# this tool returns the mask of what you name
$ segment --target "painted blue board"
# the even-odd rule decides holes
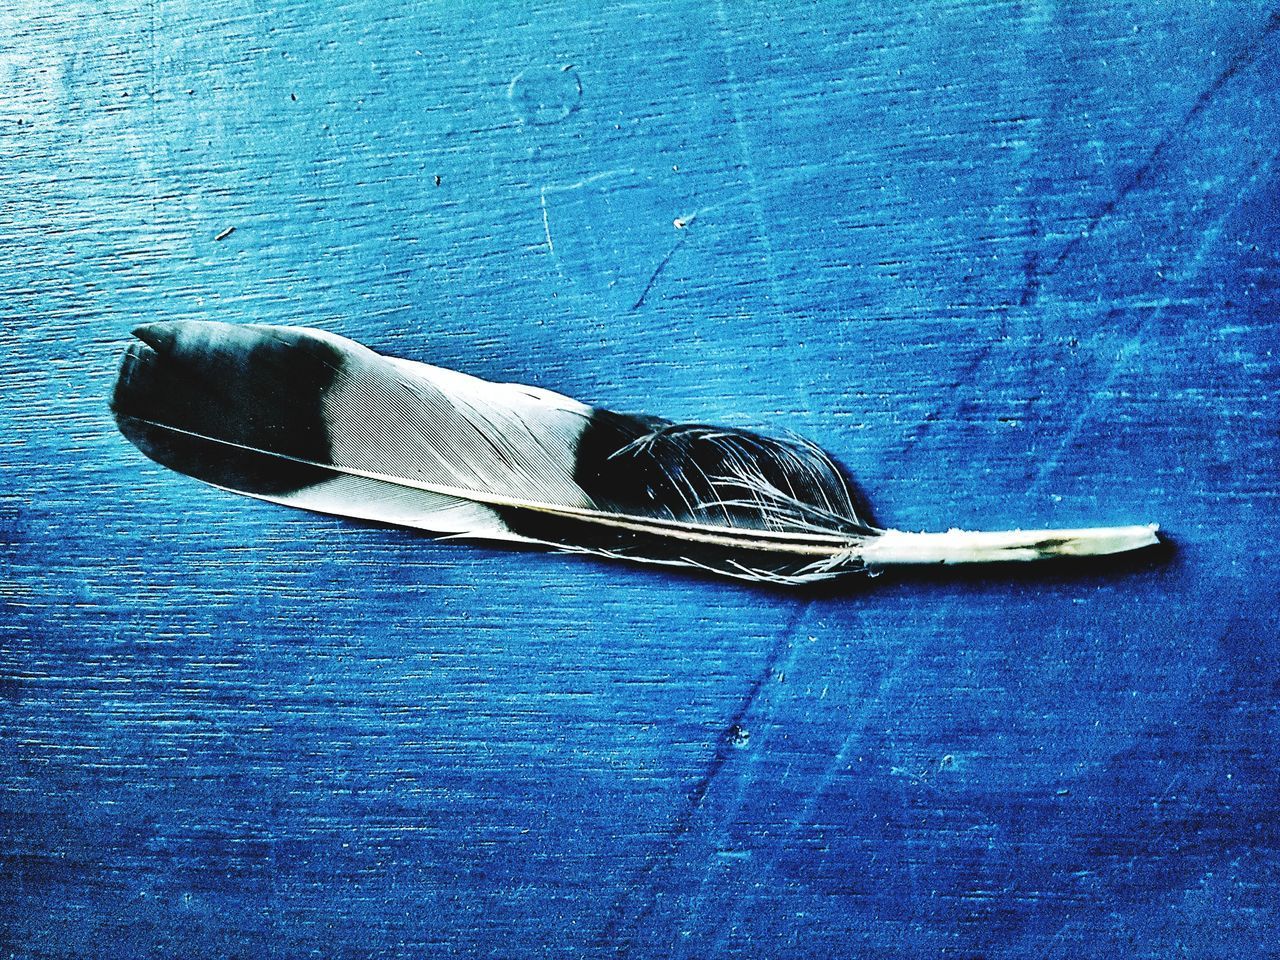
[[[1280,14],[1263,3],[461,3],[0,0],[0,590],[0,955],[18,957],[1139,957],[1280,956],[1280,643],[1276,623],[1280,183]],[[115,432],[106,399],[132,325],[166,317],[321,325],[395,354],[548,388],[616,408],[805,434],[851,466],[886,524],[921,530],[1161,522],[1173,551],[1103,568],[880,579],[800,594],[569,557],[475,547],[263,505],[206,488],[147,462]]]

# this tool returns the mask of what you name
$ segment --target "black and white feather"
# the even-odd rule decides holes
[[[827,454],[805,441],[784,441],[732,429],[612,413],[543,389],[491,382],[423,363],[386,357],[333,333],[304,328],[185,321],[149,324],[136,330],[117,380],[112,406],[122,433],[153,461],[235,493],[306,509],[422,529],[441,536],[529,543],[644,562],[696,567],[754,581],[801,584],[889,563],[965,562],[1107,553],[1155,542],[1154,526],[1031,532],[918,534],[879,530],[861,516],[848,478]]]

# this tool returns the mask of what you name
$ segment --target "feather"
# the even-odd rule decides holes
[[[143,325],[124,356],[112,403],[119,429],[148,457],[171,469],[239,494],[310,510],[421,529],[446,537],[515,542],[653,563],[700,568],[747,580],[799,584],[894,564],[984,562],[1112,553],[1156,543],[1155,525],[1056,531],[911,533],[879,529],[867,517],[846,474],[826,453],[804,440],[779,440],[740,430],[613,413],[536,387],[494,383],[428,364],[386,357],[336,334],[307,328],[180,321]]]

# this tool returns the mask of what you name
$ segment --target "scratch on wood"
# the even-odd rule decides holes
[[[811,605],[810,601],[800,605],[787,620],[775,639],[765,663],[728,721],[703,774],[690,793],[688,803],[670,827],[661,849],[650,855],[624,893],[613,903],[609,918],[599,938],[600,945],[613,946],[619,955],[627,954],[630,941],[621,935],[626,918],[629,893],[644,897],[644,904],[628,924],[634,931],[653,911],[657,903],[651,891],[651,880],[658,869],[672,860],[711,787],[724,768],[731,754],[742,748],[741,735],[743,724],[768,680],[775,676],[778,664],[791,636]]]
[[[555,249],[551,234],[546,199],[546,194],[547,188],[543,187],[540,191],[540,198],[541,212],[548,249],[554,255]]]
[[[638,310],[643,304],[648,294],[651,290],[659,276],[671,260],[684,241],[686,235],[682,235],[672,246],[656,267],[635,303],[631,307],[632,312]]]
[[[1257,38],[1233,58],[1227,66],[1197,98],[1177,126],[1162,138],[1121,188],[1091,216],[1086,227],[1064,247],[1046,268],[1039,270],[1039,256],[1034,254],[1027,259],[1023,289],[1019,299],[1019,306],[1029,306],[1036,302],[1044,280],[1056,273],[1090,236],[1101,222],[1111,215],[1128,196],[1146,181],[1168,150],[1188,129],[1229,81],[1257,57],[1268,38],[1280,28],[1280,12],[1274,12]],[[931,411],[907,436],[907,442],[918,442],[928,434],[933,424],[943,419],[954,419],[970,405],[969,398],[957,392],[957,399],[951,405]],[[975,377],[1003,337],[995,337],[984,342],[970,361],[964,365],[952,384],[952,391],[960,391]],[[1037,479],[1036,487],[1045,476],[1043,469]]]
[[[555,248],[550,227],[550,219],[547,198],[548,193],[566,192],[579,190],[602,180],[636,173],[632,168],[623,168],[604,171],[568,184],[558,184],[544,185],[539,189],[541,211],[546,241],[549,251],[554,254]]]
[[[764,258],[768,283],[770,307],[776,313],[775,322],[784,325],[791,325],[787,313],[782,307],[784,300],[780,293],[774,245],[770,235],[759,183],[751,158],[745,131],[747,127],[741,104],[741,84],[734,66],[729,43],[732,34],[723,0],[716,0],[715,15],[718,22],[717,39],[725,71],[730,105],[733,115],[732,131],[737,145],[759,239],[764,251]],[[812,406],[808,376],[801,375],[793,349],[783,353],[791,375],[791,380],[802,407],[809,410]],[[800,338],[789,336],[789,341],[798,342]]]
[[[1064,435],[1060,437],[1052,454],[1042,460],[1035,477],[1027,491],[1027,496],[1035,496],[1042,490],[1047,480],[1060,465],[1064,454],[1076,440],[1093,414],[1099,401],[1111,390],[1117,376],[1126,363],[1139,349],[1153,325],[1166,313],[1163,305],[1148,312],[1127,343],[1114,357],[1101,381],[1088,392],[1088,397]],[[1219,238],[1224,224],[1238,208],[1242,199],[1250,194],[1253,187],[1265,176],[1269,178],[1280,152],[1273,151],[1267,162],[1259,167],[1236,194],[1236,202],[1223,208],[1212,226],[1205,228],[1188,269],[1194,270],[1204,263],[1213,246]]]
[[[1114,196],[1110,199],[1091,216],[1085,228],[1063,248],[1045,273],[1050,276],[1060,267],[1104,220],[1136,189],[1143,184],[1158,165],[1167,151],[1204,111],[1212,100],[1235,75],[1256,59],[1266,42],[1280,27],[1280,11],[1273,12],[1258,37],[1235,56],[1227,66],[1197,98],[1180,123],[1162,138]]]
[[[854,748],[866,733],[874,709],[885,702],[889,694],[901,683],[916,659],[913,649],[909,648],[885,673],[873,694],[862,699],[861,709],[851,718],[848,732],[837,750],[812,786],[802,807],[792,819],[777,849],[784,849],[812,819],[822,798],[833,781],[848,764]],[[708,955],[713,956],[720,955],[730,933],[749,904],[751,898],[743,897],[737,901],[725,920]],[[770,877],[777,867],[777,858],[764,860],[760,868],[759,876],[751,889],[758,891],[770,889]]]

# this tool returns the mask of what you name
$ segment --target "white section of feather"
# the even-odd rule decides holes
[[[322,413],[331,438],[333,467],[346,471],[358,471],[389,479],[400,478],[450,490],[499,495],[508,500],[545,502],[588,509],[594,505],[573,479],[577,442],[592,413],[592,408],[569,397],[520,385],[494,383],[458,372],[418,362],[383,356],[361,345],[331,333],[297,328],[340,349],[343,359],[336,379],[322,400]]]
[[[332,515],[368,520],[427,531],[440,537],[460,536],[525,543],[536,542],[511,532],[494,510],[473,501],[363,477],[343,475],[290,493],[277,495],[231,491],[261,500]]]

